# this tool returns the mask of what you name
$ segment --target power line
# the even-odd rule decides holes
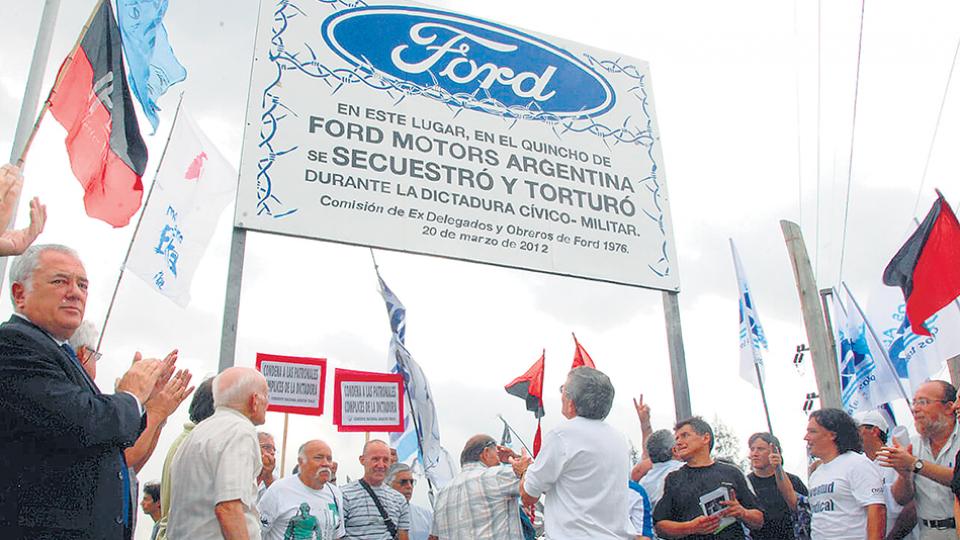
[[[848,174],[845,203],[842,233],[841,249],[837,284],[841,283],[842,277],[849,210],[852,179],[852,174],[853,160],[855,148],[855,139],[859,84],[862,50],[865,4],[865,0],[862,0],[861,6],[860,25],[858,44],[853,110],[850,143],[850,151],[848,165]]]
[[[910,217],[916,216],[927,174],[929,165],[940,125],[952,78],[958,55],[960,52],[960,38],[958,38],[957,46],[954,53],[944,91],[940,105],[925,163],[913,210]]]
[[[818,0],[817,17],[817,122],[816,177],[816,193],[815,238],[815,257],[814,280],[819,274],[819,269],[820,259],[819,255],[820,241],[820,223],[821,219],[820,208],[821,166],[821,113],[822,91],[822,0]]]
[[[793,16],[793,28],[795,48],[795,88],[796,110],[796,130],[797,154],[798,220],[801,230],[803,229],[803,194],[802,171],[801,119],[800,84],[800,43],[798,27],[798,1],[794,0],[793,5],[794,9]]]

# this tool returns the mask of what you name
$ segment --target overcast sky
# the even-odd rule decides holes
[[[766,429],[758,391],[738,377],[736,284],[726,238],[736,240],[770,344],[766,373],[775,433],[785,442],[788,469],[803,476],[803,395],[815,389],[809,362],[800,373],[790,363],[796,345],[806,342],[793,277],[777,220],[800,221],[822,288],[838,283],[845,206],[849,206],[842,276],[864,303],[916,214],[925,215],[938,186],[952,202],[960,196],[956,84],[948,95],[935,145],[930,142],[957,42],[956,2],[866,3],[855,142],[850,162],[860,2],[815,2],[712,1],[525,2],[448,0],[434,5],[643,59],[650,64],[679,260],[681,310],[693,411],[711,421],[718,416],[742,437]],[[669,427],[674,416],[660,292],[428,257],[380,251],[376,255],[384,277],[408,308],[407,345],[428,375],[435,391],[445,446],[456,456],[468,436],[481,431],[498,436],[500,412],[529,440],[536,425],[521,401],[504,393],[503,385],[527,369],[546,347],[545,430],[560,423],[558,390],[573,355],[572,330],[616,385],[617,397],[609,420],[639,444],[639,431],[630,398],[642,393],[652,406],[655,427]],[[331,368],[385,370],[389,329],[368,249],[250,232],[247,241],[236,364],[252,365],[257,351],[328,358]],[[172,42],[189,78],[163,98],[159,134],[147,138],[151,156],[145,183],[151,179],[181,90],[199,124],[235,166],[239,161],[258,2],[246,0],[171,1],[166,23]],[[131,275],[124,277],[105,339],[98,383],[108,389],[138,350],[157,357],[178,346],[181,362],[200,378],[216,371],[233,209],[228,207],[196,277],[190,307],[182,310]],[[60,125],[48,116],[27,159],[25,197],[37,195],[48,205],[49,221],[40,241],[65,243],[79,249],[92,282],[86,316],[101,325],[133,227],[114,229],[83,214],[81,189],[70,173]],[[37,1],[0,3],[0,18],[8,23],[0,45],[0,150],[9,150],[43,4]],[[356,478],[362,434],[337,434],[327,416],[291,418],[287,468],[291,468],[297,446],[312,437],[330,440],[342,472]],[[62,2],[43,93],[90,12],[93,0]],[[185,407],[169,421],[155,455],[140,480],[158,478],[163,455],[186,417]],[[271,414],[266,429],[280,435],[283,416]],[[929,151],[929,168],[914,210]],[[852,171],[849,201],[846,197],[848,168]]]

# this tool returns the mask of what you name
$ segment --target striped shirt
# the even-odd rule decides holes
[[[387,527],[374,501],[358,481],[347,484],[342,489],[344,505],[343,513],[346,534],[345,538],[361,540],[392,540]],[[404,496],[384,483],[377,486],[370,486],[379,499],[384,509],[398,530],[410,530],[409,506]]]
[[[464,465],[460,473],[439,493],[435,507],[432,534],[443,540],[523,540],[519,511],[519,480],[511,466],[487,467],[478,461]]]

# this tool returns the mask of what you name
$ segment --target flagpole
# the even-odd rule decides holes
[[[741,318],[741,325],[745,328],[746,332],[747,345],[749,346],[754,365],[769,433],[773,435],[772,425],[765,390],[764,380],[761,373],[760,366],[762,359],[759,355],[759,352],[754,344],[754,338],[753,329],[750,323],[750,314],[746,313],[747,306],[741,283],[746,284],[746,275],[741,276],[741,264],[732,237],[729,241],[734,262],[736,276],[738,283],[738,287]],[[759,319],[756,324],[759,326]]]
[[[173,120],[161,154],[160,159],[154,174],[154,178],[143,204],[142,208],[132,235],[112,294],[101,330],[96,350],[99,351],[104,338],[107,323],[108,323],[119,289],[125,269],[145,213],[147,209],[154,189],[156,185],[156,181],[177,122],[183,99],[183,93],[181,92]]]
[[[864,322],[865,326],[868,330],[881,351],[882,359],[886,364],[896,382],[901,395],[908,405],[911,401],[901,383],[900,378],[888,355],[886,350],[869,321],[865,313],[860,307],[855,298],[850,291],[845,282],[840,283],[847,293],[848,297],[854,304]]]
[[[57,74],[55,81],[39,113],[32,129],[17,160],[16,165],[22,167],[44,116],[49,108],[49,104],[54,92],[57,90],[65,74],[74,60],[76,52],[80,45],[94,19],[98,13],[104,1],[105,0],[98,0],[93,9],[91,14],[82,29],[74,45]]]
[[[528,453],[531,457],[533,454],[529,448],[524,442],[521,437],[504,418],[501,414],[497,414],[498,418],[503,422],[506,427],[517,439],[523,447]]]
[[[406,377],[401,373],[405,391],[410,409],[411,417],[414,424],[417,439],[419,454],[419,459],[424,470],[424,475],[428,484],[428,495],[432,508],[434,505],[434,487],[429,475],[427,473],[427,469],[424,457],[421,426],[416,412],[413,406],[413,402],[409,390],[409,386]],[[395,360],[404,372],[409,373],[410,372],[397,349]]]

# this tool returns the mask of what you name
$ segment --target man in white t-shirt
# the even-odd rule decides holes
[[[625,477],[630,471],[628,444],[624,435],[604,421],[613,403],[614,389],[608,377],[598,370],[587,367],[578,367],[570,372],[562,389],[562,414],[569,420],[545,435],[540,453],[524,473],[520,486],[520,493],[524,503],[529,506],[537,502],[540,496],[546,494],[544,516],[546,538],[552,540],[614,540],[635,539],[636,533],[629,521],[627,492],[624,488]]]
[[[895,470],[887,467],[881,467],[877,457],[878,451],[887,443],[889,432],[889,427],[885,418],[876,410],[871,410],[858,413],[854,415],[863,443],[864,453],[878,469],[884,482],[884,495],[887,512],[887,529],[886,538],[913,540],[918,538],[915,527],[917,523],[915,505],[912,501],[906,506],[901,505],[894,499],[891,488],[898,476]]]
[[[810,453],[821,460],[821,464],[809,477],[809,500],[812,513],[812,540],[883,540],[886,529],[886,513],[883,481],[878,470],[867,457],[862,454],[862,444],[856,423],[847,413],[838,409],[822,409],[811,413],[805,438]]]
[[[341,509],[343,505],[342,495],[339,489],[328,482],[331,476],[332,451],[326,443],[320,440],[311,440],[301,446],[298,453],[299,474],[295,476],[289,476],[275,481],[266,491],[258,504],[264,540],[330,540],[344,537],[345,532]]]

